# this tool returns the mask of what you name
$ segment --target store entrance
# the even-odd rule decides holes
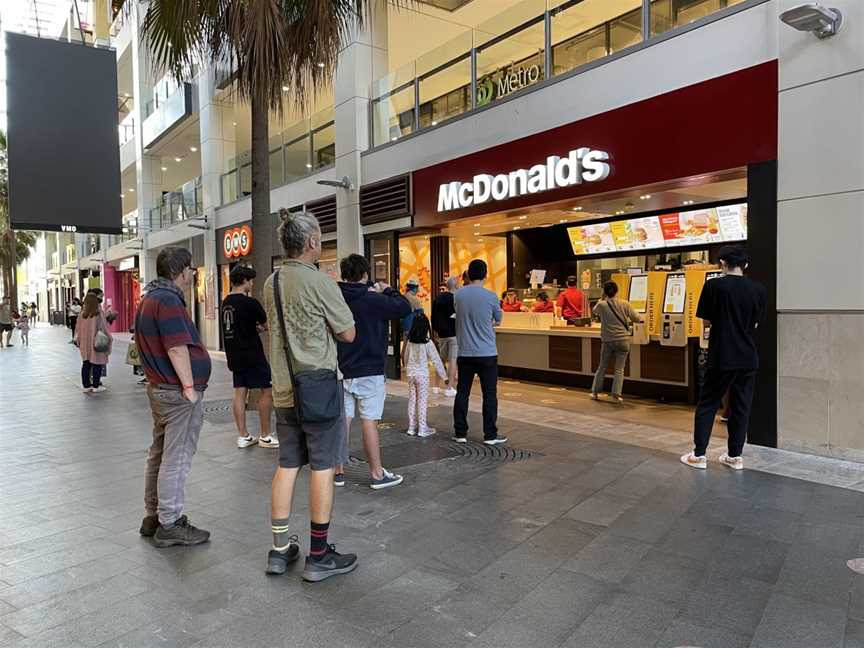
[[[398,289],[400,285],[398,272],[399,256],[398,234],[394,232],[386,232],[378,234],[369,235],[365,236],[365,253],[372,269],[372,276],[370,280],[374,282],[384,282]],[[401,379],[401,363],[400,359],[402,331],[399,321],[391,322],[385,371],[387,378],[397,380]]]
[[[496,331],[499,359],[499,392],[501,399],[578,411],[614,421],[631,422],[688,435],[707,360],[707,331],[694,313],[704,284],[719,275],[718,253],[723,245],[751,246],[747,225],[762,214],[750,212],[748,169],[742,168],[603,195],[592,196],[450,221],[437,229],[403,233],[398,240],[398,272],[400,287],[415,278],[430,303],[446,276],[460,276],[472,258],[483,258],[490,270],[486,286],[504,301],[504,320]],[[588,397],[602,355],[601,326],[593,311],[607,282],[615,282],[620,298],[633,304],[643,322],[635,326],[624,374],[624,405],[607,398],[597,402]],[[611,392],[613,368],[607,368],[603,391]],[[761,223],[755,228],[776,237],[776,232]],[[776,399],[770,398],[763,407],[776,409]]]

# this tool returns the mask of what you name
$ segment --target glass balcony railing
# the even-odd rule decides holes
[[[145,148],[153,145],[184,120],[192,114],[192,87],[190,83],[183,82],[178,84],[172,82],[162,81],[154,89],[153,99],[145,104],[145,116],[142,128],[142,135]]]
[[[129,113],[120,123],[118,126],[118,130],[119,144],[121,147],[128,142],[134,139],[135,131],[135,126],[134,113]]]
[[[278,135],[271,138],[269,146],[269,172],[271,188],[294,181],[335,163],[335,133],[334,112],[332,108],[327,108],[287,128]],[[228,204],[251,194],[252,175],[251,170],[251,152],[247,151],[229,162],[230,170],[221,176],[221,204]]]
[[[377,147],[502,99],[557,75],[561,75],[747,0],[621,0],[585,3],[581,0],[525,0],[390,74],[371,85],[370,128],[372,146]],[[650,25],[650,33],[644,33],[643,24]]]
[[[109,31],[111,38],[116,38],[131,19],[131,14],[134,8],[134,0],[128,0],[123,2],[112,23]]]
[[[163,193],[160,204],[150,210],[150,229],[155,230],[165,228],[177,223],[199,216],[203,213],[201,180],[200,176],[185,183],[174,191]],[[140,226],[136,222],[136,227]]]

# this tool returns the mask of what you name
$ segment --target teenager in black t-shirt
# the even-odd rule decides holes
[[[696,314],[710,326],[707,372],[695,413],[694,430],[694,451],[681,457],[682,462],[692,467],[703,469],[707,467],[706,454],[716,413],[728,389],[729,395],[728,452],[721,455],[720,462],[738,471],[743,468],[742,452],[745,443],[759,361],[754,335],[765,314],[767,294],[764,286],[742,276],[748,264],[745,251],[739,247],[724,247],[720,252],[720,261],[724,276],[708,281],[702,291]]]
[[[271,373],[260,337],[260,332],[266,330],[267,316],[261,304],[250,296],[256,272],[252,267],[237,265],[230,271],[231,293],[223,300],[220,311],[220,319],[228,368],[232,372],[234,389],[233,412],[239,434],[237,444],[240,449],[257,444],[266,448],[278,448],[279,444],[275,437],[271,435],[270,422],[273,407]],[[250,389],[259,389],[258,410],[260,421],[260,436],[256,438],[250,435],[247,428],[245,415],[247,394]]]

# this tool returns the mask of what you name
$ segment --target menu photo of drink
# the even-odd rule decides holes
[[[615,246],[618,251],[624,251],[663,247],[664,240],[658,216],[653,217],[637,218],[624,221],[620,221],[611,223],[611,229]]]
[[[723,240],[720,230],[719,220],[716,209],[711,208],[661,215],[659,219],[664,239],[667,247],[677,247],[719,242]]]
[[[729,242],[738,241],[743,241],[747,239],[747,208],[746,204],[739,204],[720,207],[716,209],[718,217],[719,225],[723,241]]]

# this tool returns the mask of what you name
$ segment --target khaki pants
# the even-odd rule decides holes
[[[199,399],[194,403],[190,403],[179,390],[165,389],[149,385],[148,393],[154,425],[153,430],[153,441],[148,453],[145,474],[145,511],[147,515],[158,514],[159,522],[164,526],[171,525],[182,516],[185,502],[185,484],[197,446],[203,422],[203,393],[199,393]]]

